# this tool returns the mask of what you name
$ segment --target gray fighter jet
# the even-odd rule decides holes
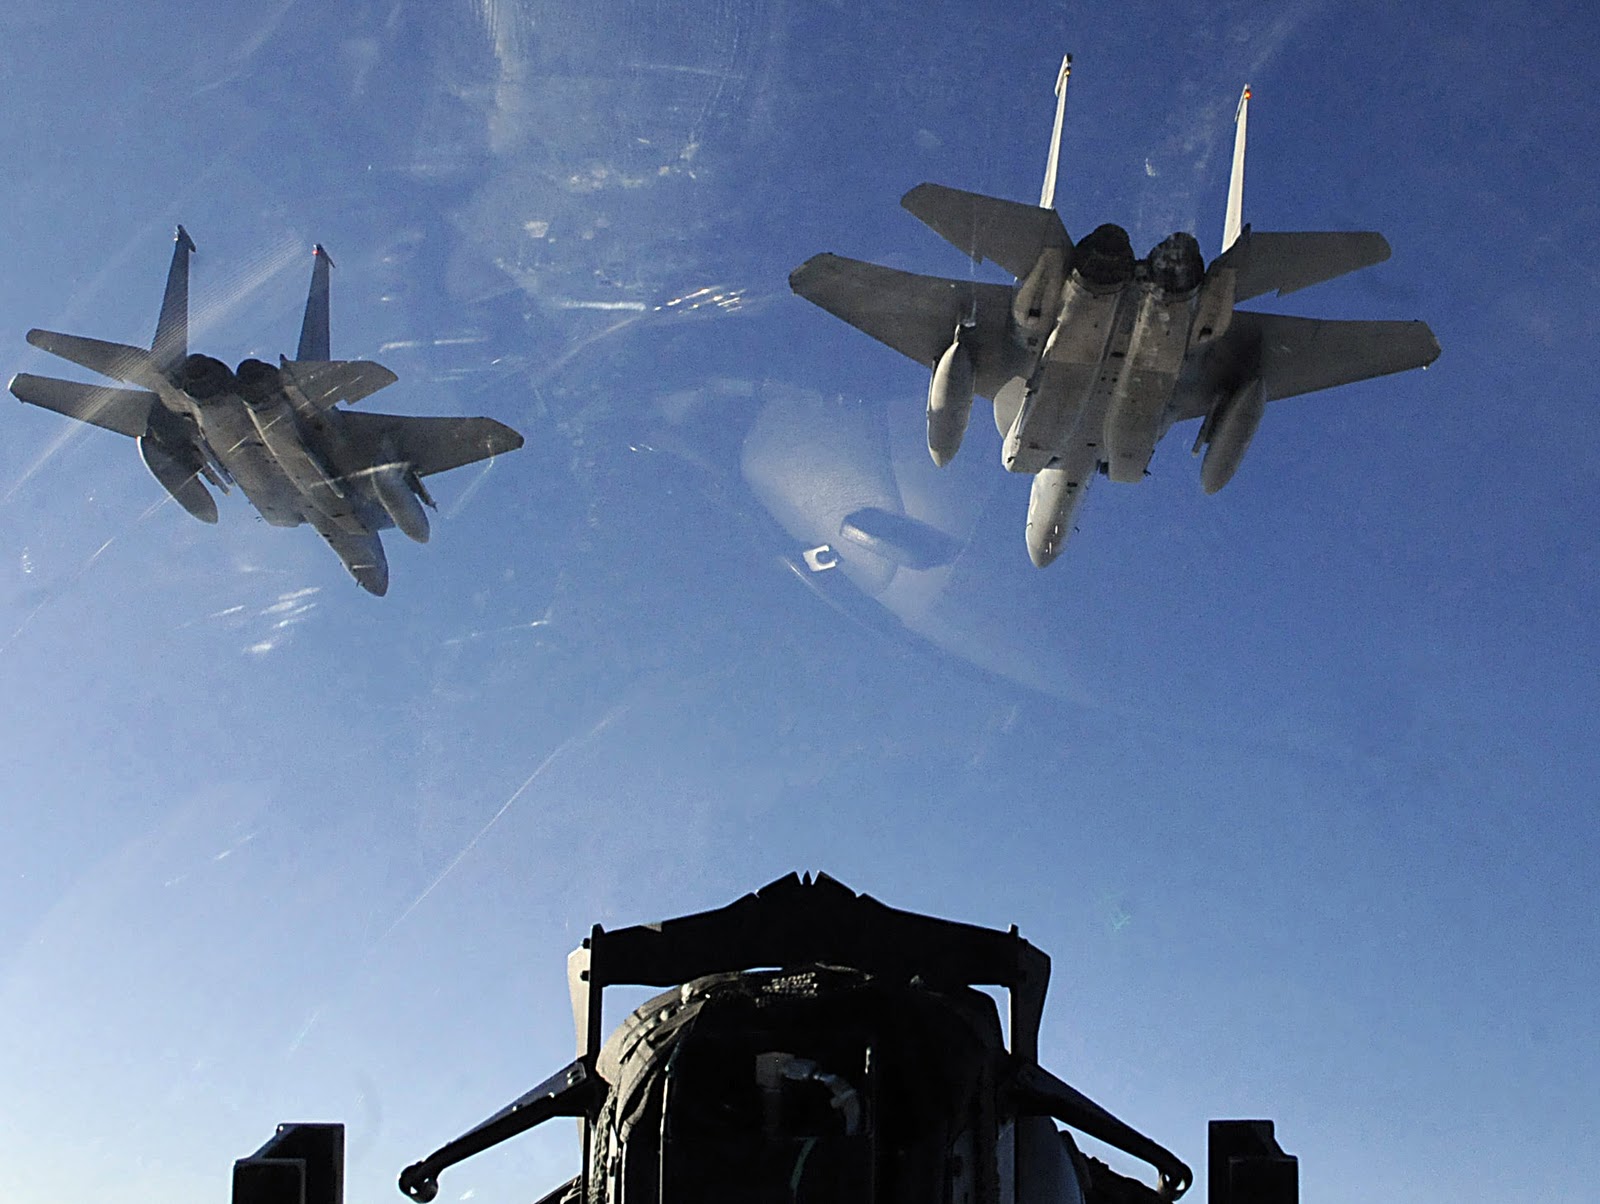
[[[188,261],[196,246],[180,225],[151,349],[35,329],[25,336],[32,345],[136,389],[95,386],[23,373],[13,377],[8,388],[20,400],[136,439],[145,465],[173,498],[196,519],[215,524],[219,511],[205,481],[226,492],[235,483],[269,524],[290,527],[310,522],[364,589],[381,597],[388,588],[388,566],[378,531],[394,526],[419,543],[429,539],[426,506],[435,507],[422,478],[522,447],[522,435],[490,418],[419,417],[357,412],[336,408],[339,401],[353,404],[396,381],[395,373],[372,361],[334,361],[329,356],[329,257],[320,244],[314,248],[312,277],[296,359],[280,358],[279,367],[248,358],[234,372],[214,358],[188,353]]]
[[[1267,402],[1430,364],[1441,350],[1430,328],[1422,321],[1326,321],[1234,309],[1236,304],[1272,291],[1289,293],[1386,260],[1390,245],[1375,232],[1260,233],[1241,223],[1248,86],[1240,97],[1222,253],[1207,266],[1192,234],[1177,232],[1136,260],[1126,230],[1107,223],[1074,245],[1053,207],[1059,145],[1071,56],[1058,74],[1056,119],[1039,207],[923,182],[902,197],[902,206],[975,261],[991,260],[1017,278],[1014,286],[917,275],[831,254],[816,255],[790,274],[794,292],[932,370],[927,403],[928,448],[940,467],[957,454],[976,393],[992,401],[1006,469],[1034,474],[1027,519],[1027,547],[1040,568],[1059,556],[1088,485],[1097,472],[1123,483],[1140,481],[1162,436],[1177,422],[1201,420],[1193,452],[1206,448],[1200,479],[1207,494],[1231,480],[1256,430]]]

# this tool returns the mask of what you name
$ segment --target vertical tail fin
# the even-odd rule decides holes
[[[1247,84],[1242,91],[1235,117],[1236,130],[1223,237],[1222,252],[1227,252],[1239,238],[1242,230],[1242,201],[1248,106],[1251,95],[1251,89]]]
[[[331,258],[320,243],[314,246],[313,273],[305,310],[296,359],[302,361],[327,361],[331,359],[330,344],[330,282],[329,269],[333,266]]]
[[[1040,201],[1040,208],[1053,209],[1059,159],[1060,142],[1063,128],[1067,93],[1070,76],[1072,57],[1070,53],[1064,56],[1059,70],[1055,88],[1057,104],[1045,176]]]
[[[188,259],[197,248],[183,226],[176,227],[175,244],[156,330],[151,349],[156,365],[164,372],[172,372],[187,356],[188,294]]]

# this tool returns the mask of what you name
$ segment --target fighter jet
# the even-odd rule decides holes
[[[1106,223],[1074,244],[1053,206],[1070,62],[1068,55],[1056,79],[1057,107],[1044,186],[1037,207],[927,182],[904,195],[901,205],[976,262],[989,259],[1017,278],[1014,286],[923,276],[826,253],[807,260],[789,278],[794,292],[932,370],[926,411],[929,454],[940,467],[956,455],[966,430],[975,393],[991,400],[1006,469],[1034,475],[1027,517],[1027,548],[1034,564],[1043,567],[1060,555],[1088,486],[1096,473],[1130,484],[1144,478],[1158,440],[1177,422],[1201,421],[1193,452],[1205,451],[1200,480],[1209,495],[1231,480],[1260,422],[1267,402],[1430,364],[1441,350],[1429,327],[1422,321],[1325,321],[1235,309],[1235,305],[1275,290],[1281,295],[1384,261],[1391,255],[1387,241],[1376,232],[1263,233],[1241,223],[1249,87],[1239,98],[1222,252],[1207,266],[1193,234],[1175,232],[1138,260],[1124,228]]]
[[[183,508],[202,522],[217,523],[218,511],[206,481],[226,493],[235,483],[268,523],[289,528],[308,522],[323,536],[362,588],[381,597],[388,588],[388,565],[378,531],[395,526],[414,541],[427,542],[430,531],[425,506],[437,508],[422,478],[520,448],[524,438],[508,426],[489,418],[418,417],[337,409],[339,401],[354,404],[396,381],[396,374],[372,361],[337,361],[330,358],[329,305],[331,260],[322,245],[314,246],[312,277],[296,356],[273,365],[247,358],[233,372],[217,359],[188,352],[188,263],[196,245],[180,224],[152,346],[145,348],[36,329],[26,335],[29,344],[136,389],[96,386],[24,373],[14,376],[8,388],[20,400],[134,438],[148,470]]]

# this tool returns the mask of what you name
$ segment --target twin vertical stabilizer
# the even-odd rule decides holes
[[[164,373],[171,373],[187,358],[189,257],[198,249],[183,226],[176,227],[175,244],[151,352],[156,366]],[[319,244],[314,247],[314,267],[296,359],[301,360],[326,361],[330,359],[330,269],[332,262],[325,249]]]
[[[331,359],[330,344],[330,279],[329,270],[332,266],[331,258],[320,243],[314,246],[313,276],[307,300],[296,358],[300,361],[327,361]]]
[[[156,366],[163,372],[172,372],[187,356],[188,296],[188,258],[197,248],[183,226],[178,225],[175,234],[175,244],[156,330],[151,349]]]
[[[1057,179],[1060,145],[1063,129],[1068,86],[1070,79],[1072,57],[1070,53],[1064,56],[1058,74],[1055,87],[1057,103],[1052,134],[1040,202],[1040,208],[1053,209]]]
[[[1225,225],[1221,250],[1226,253],[1239,238],[1242,230],[1242,201],[1248,106],[1251,95],[1251,89],[1247,84],[1242,91],[1236,111],[1235,122],[1236,129],[1225,220]]]

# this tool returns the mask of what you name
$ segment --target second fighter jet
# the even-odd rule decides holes
[[[136,439],[144,462],[166,491],[195,518],[215,524],[219,512],[205,482],[224,491],[235,483],[268,523],[277,526],[313,525],[364,589],[379,596],[387,592],[389,572],[379,530],[393,526],[420,543],[430,537],[426,507],[434,504],[422,478],[522,447],[522,435],[491,418],[419,417],[349,411],[336,403],[355,403],[396,381],[395,374],[375,362],[330,360],[328,256],[321,246],[315,247],[312,278],[296,359],[281,358],[278,366],[247,358],[235,371],[213,358],[188,352],[188,260],[196,246],[180,225],[155,336],[150,349],[37,329],[27,332],[29,344],[136,389],[91,385],[23,373],[13,377],[9,389],[20,400]]]
[[[1060,554],[1089,483],[1098,473],[1124,483],[1142,480],[1159,439],[1177,422],[1200,419],[1194,450],[1207,449],[1200,476],[1208,494],[1230,481],[1256,431],[1267,402],[1430,364],[1439,354],[1438,342],[1422,321],[1329,321],[1237,310],[1236,303],[1273,291],[1287,293],[1381,262],[1391,254],[1385,238],[1374,232],[1257,233],[1240,223],[1248,87],[1239,99],[1223,252],[1207,266],[1193,234],[1177,232],[1137,259],[1123,227],[1104,224],[1074,245],[1052,205],[1070,56],[1058,74],[1056,122],[1043,193],[1037,207],[924,182],[901,198],[906,209],[977,262],[987,257],[1017,278],[1013,286],[917,275],[831,254],[816,255],[791,273],[794,292],[930,369],[927,426],[929,452],[940,467],[957,454],[976,394],[992,400],[1005,468],[1034,475],[1027,518],[1027,548],[1034,564],[1043,567]]]

